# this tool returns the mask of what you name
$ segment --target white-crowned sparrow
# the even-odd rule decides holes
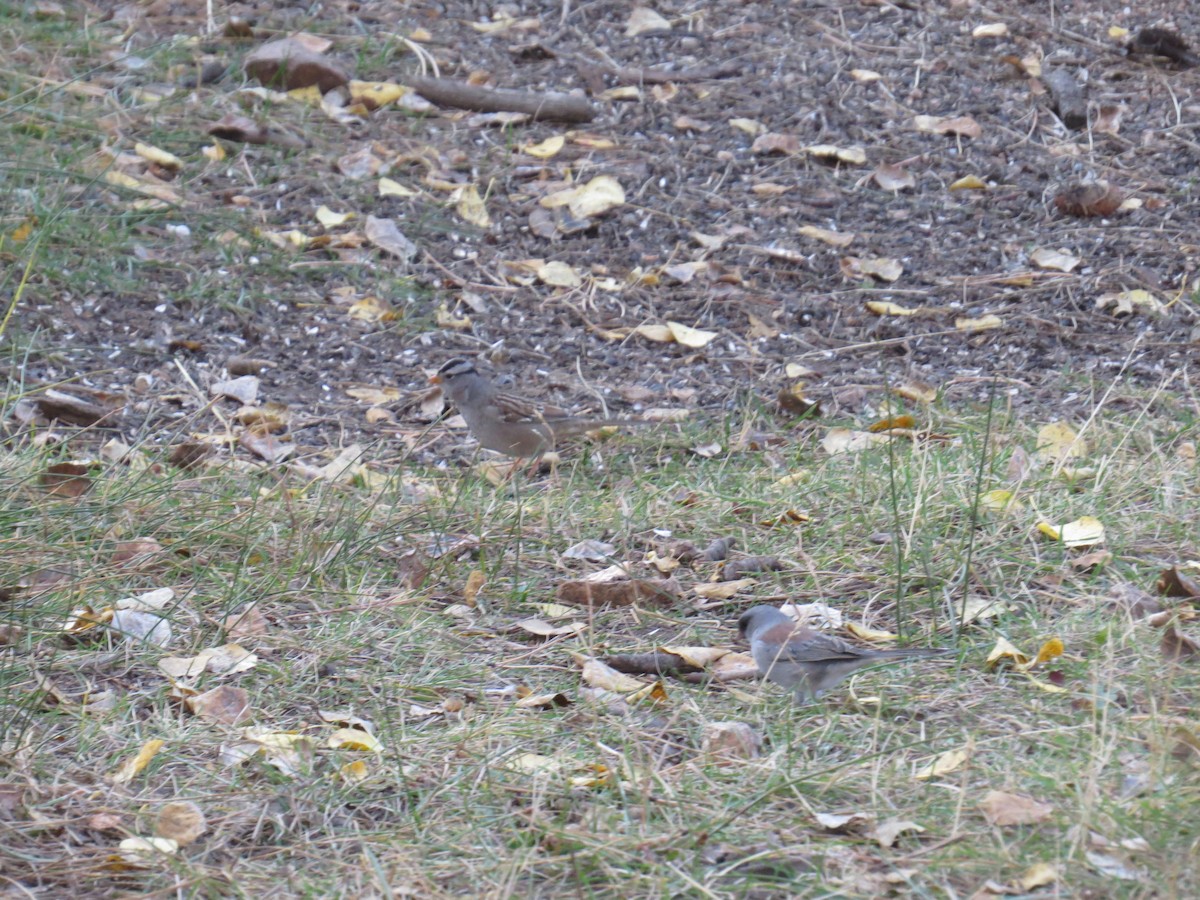
[[[798,700],[815,699],[859,669],[889,661],[951,654],[954,650],[933,648],[873,649],[860,647],[834,635],[815,631],[799,624],[775,607],[760,604],[744,612],[738,620],[739,632],[750,641],[751,652],[759,672],[769,680],[794,690]]]
[[[446,362],[430,380],[439,385],[464,418],[472,434],[483,447],[517,458],[534,458],[554,449],[560,439],[607,426],[629,426],[647,423],[638,420],[624,419],[596,419],[572,416],[560,409],[534,402],[500,389],[478,373],[473,363],[465,359],[456,358]]]

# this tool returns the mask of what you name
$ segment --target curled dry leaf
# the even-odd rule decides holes
[[[127,784],[143,770],[165,744],[164,740],[152,739],[143,744],[136,755],[126,760],[111,777],[114,784]]]
[[[905,168],[889,163],[883,163],[873,172],[871,176],[882,189],[892,191],[900,191],[915,187],[916,181],[912,173]]]
[[[155,819],[155,831],[158,836],[175,841],[180,846],[185,846],[194,842],[207,831],[207,823],[202,810],[195,803],[187,801],[166,802],[160,809]]]
[[[1108,216],[1112,215],[1121,205],[1124,199],[1122,193],[1114,187],[1101,183],[1073,185],[1056,195],[1054,202],[1057,209],[1065,215],[1082,218]]]
[[[249,718],[250,712],[248,693],[243,689],[226,685],[222,685],[201,694],[185,698],[185,704],[199,718],[225,725],[237,725]]]
[[[868,277],[875,280],[890,283],[894,282],[900,278],[904,271],[903,266],[899,260],[887,258],[861,258],[849,256],[841,258],[840,269],[844,277],[855,280],[861,280]]]
[[[751,152],[755,154],[768,155],[772,154],[785,155],[794,155],[800,152],[799,136],[794,135],[771,133],[766,133],[759,136],[755,139],[751,147]]]
[[[1184,571],[1185,567],[1173,566],[1163,571],[1155,582],[1155,586],[1159,593],[1166,596],[1183,597],[1200,602],[1200,565],[1193,563],[1187,567],[1190,571]]]

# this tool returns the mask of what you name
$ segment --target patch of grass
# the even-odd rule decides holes
[[[4,523],[8,526],[5,620],[11,635],[3,657],[5,780],[23,792],[6,867],[13,874],[30,857],[49,862],[16,876],[31,890],[67,891],[85,874],[129,891],[155,891],[181,881],[198,891],[258,893],[285,878],[296,896],[403,888],[427,894],[646,896],[767,893],[876,895],[892,886],[925,893],[970,893],[989,879],[1013,884],[1036,862],[1054,866],[1066,890],[1118,896],[1194,892],[1194,833],[1185,826],[1195,801],[1195,664],[1161,657],[1158,632],[1105,598],[1118,583],[1150,587],[1167,554],[1185,558],[1196,479],[1167,422],[1140,417],[1137,440],[1123,417],[1099,414],[1093,431],[1104,478],[1071,485],[1038,467],[1016,491],[1026,510],[977,520],[970,587],[1003,604],[999,614],[963,629],[957,662],[890,666],[861,674],[819,707],[797,708],[774,686],[668,683],[664,704],[633,704],[587,695],[571,653],[645,652],[659,646],[732,644],[737,612],[753,601],[822,600],[873,627],[896,628],[896,542],[878,537],[899,522],[907,575],[900,583],[911,639],[949,643],[960,591],[982,416],[940,422],[950,443],[907,443],[834,457],[803,451],[796,466],[758,451],[696,458],[684,440],[627,437],[583,450],[551,477],[497,489],[468,472],[412,472],[427,499],[395,492],[213,470],[188,476],[158,463],[140,470],[107,465],[79,499],[49,498],[37,482],[48,455],[20,445],[5,455]],[[580,611],[590,628],[577,638],[540,642],[516,627],[562,580],[590,567],[559,558],[577,540],[604,537],[616,546],[613,556],[644,575],[643,552],[666,544],[665,532],[700,543],[732,533],[747,552],[779,555],[788,566],[722,607]],[[311,738],[285,772],[261,756],[236,766],[220,760],[240,732],[187,714],[156,662],[169,652],[130,645],[100,628],[71,637],[60,629],[80,605],[100,611],[122,597],[160,586],[174,587],[172,655],[224,643],[223,617],[252,604],[266,617],[266,632],[238,639],[260,657],[247,673],[194,679],[196,691],[231,683],[249,692],[253,727]],[[192,800],[209,818],[208,833],[174,857],[118,873],[105,860],[124,833],[148,835],[162,803]],[[1036,513],[1055,518],[1095,513],[1108,525],[1115,560],[1097,573],[1073,573],[1065,563],[1078,554],[1032,536]],[[984,665],[998,635],[1029,652],[1056,635],[1067,654],[1032,673],[1052,694],[1022,675]],[[992,827],[978,809],[989,790],[1029,795],[1051,807],[1043,822]],[[818,825],[817,813],[851,813],[920,825],[884,848],[866,830],[841,834]],[[728,760],[703,750],[707,726],[744,721],[763,741],[759,756]],[[380,754],[329,747],[330,711],[371,720]],[[1000,451],[984,489],[1003,483],[1005,457],[1018,446],[1033,450],[1035,427],[1008,421],[991,434]],[[166,746],[128,786],[111,785],[109,776],[152,737]],[[135,566],[112,561],[119,540],[153,537],[163,548]],[[514,687],[569,696],[572,705],[540,711],[516,708]],[[474,608],[447,616],[475,568],[488,578]],[[955,748],[967,753],[958,769],[921,781],[914,772]],[[805,525],[762,527],[764,516],[795,507],[813,515]],[[420,587],[409,587],[407,553],[418,551],[430,573]],[[684,585],[713,576],[712,564],[676,573]],[[809,474],[802,488],[771,485],[801,467]],[[87,824],[102,810],[121,823],[116,831]],[[363,780],[347,778],[344,765],[366,762]],[[820,430],[797,431],[797,446],[812,445]],[[1103,868],[1124,865],[1125,882]]]

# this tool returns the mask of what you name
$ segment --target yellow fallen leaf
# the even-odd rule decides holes
[[[910,308],[888,301],[867,301],[865,305],[868,310],[877,315],[883,316],[887,315],[894,316],[911,316],[916,314],[921,311],[919,308]]]
[[[1018,666],[1029,663],[1029,658],[1004,637],[998,637],[995,645],[986,660],[985,667],[990,670],[997,668],[1000,664],[1006,662]]]
[[[353,218],[356,215],[352,212],[339,213],[335,212],[325,205],[321,205],[315,213],[315,217],[320,224],[326,228],[338,227]]]
[[[982,494],[980,498],[980,507],[990,512],[1019,512],[1023,506],[1017,501],[1014,492],[1001,489],[997,489]]]
[[[543,159],[551,158],[559,153],[565,145],[566,141],[565,137],[561,135],[553,135],[539,143],[522,145],[521,151],[536,158]]]
[[[1091,516],[1083,516],[1078,519],[1062,526],[1060,530],[1062,543],[1067,547],[1072,548],[1091,546],[1105,541],[1105,528],[1099,519]]]
[[[484,202],[477,189],[474,185],[466,185],[458,190],[456,197],[456,211],[463,220],[480,228],[489,228],[492,223]]]
[[[886,630],[874,629],[862,624],[851,622],[846,624],[846,629],[854,635],[862,640],[870,642],[880,642],[893,641],[897,639],[897,635]]]
[[[370,109],[375,109],[395,102],[410,93],[410,89],[398,84],[387,82],[367,82],[351,80],[348,86],[351,100],[363,103]]]
[[[173,154],[156,147],[139,142],[135,144],[134,151],[137,155],[148,161],[171,171],[177,171],[183,168],[184,164],[183,160]]]
[[[973,748],[970,743],[965,747],[944,752],[936,757],[928,764],[915,772],[913,777],[920,780],[924,780],[944,775],[954,771],[969,759]]]
[[[984,316],[975,318],[965,317],[956,318],[955,325],[958,330],[970,332],[993,329],[1002,327],[1003,323],[1001,318],[993,314],[989,314]]]
[[[1089,450],[1087,442],[1066,422],[1055,422],[1046,425],[1039,429],[1037,439],[1036,452],[1046,461],[1059,463],[1086,456]]]
[[[674,321],[667,321],[667,327],[675,341],[684,346],[694,349],[699,349],[705,347],[717,337],[719,333],[706,331],[690,327]]]
[[[976,175],[967,175],[949,184],[949,191],[980,190],[987,190],[989,185]]]
[[[372,735],[362,729],[352,728],[342,728],[335,731],[328,739],[327,746],[333,749],[341,749],[377,752],[382,752],[382,744]]]
[[[380,196],[387,197],[410,197],[417,196],[418,192],[404,186],[390,178],[384,177],[380,177],[378,184],[378,191]]]
[[[125,761],[112,776],[113,784],[127,784],[143,770],[165,744],[164,740],[152,739],[145,742],[135,756]]]
[[[814,239],[835,247],[844,248],[853,242],[856,236],[854,233],[845,233],[830,230],[811,225],[805,225],[798,228],[798,233],[802,236]]]
[[[538,268],[536,273],[538,278],[544,283],[551,286],[574,288],[582,284],[581,276],[569,265],[561,261],[551,261]]]

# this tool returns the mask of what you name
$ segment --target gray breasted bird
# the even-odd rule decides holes
[[[836,636],[816,631],[799,624],[775,607],[760,605],[749,609],[740,616],[738,623],[740,634],[749,640],[752,655],[760,673],[769,680],[793,690],[798,701],[815,700],[859,669],[890,661],[938,656],[955,653],[952,649],[925,648],[875,649],[860,647]]]

